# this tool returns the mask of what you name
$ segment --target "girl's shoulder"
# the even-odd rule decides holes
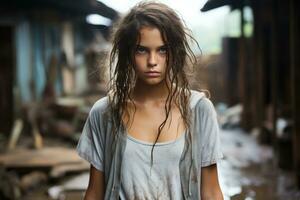
[[[194,110],[199,113],[207,114],[215,112],[214,106],[213,104],[206,93],[202,91],[191,90],[191,94],[190,103],[191,109]]]
[[[92,110],[102,111],[106,109],[107,109],[107,108],[109,104],[109,100],[108,96],[105,96],[101,98],[96,101],[93,105],[91,109]]]
[[[96,101],[93,105],[91,109],[89,114],[91,118],[92,117],[97,118],[101,116],[102,114],[107,113],[107,112],[109,108],[109,97],[107,96],[105,96],[101,98]]]
[[[191,91],[190,102],[190,106],[192,110],[197,104],[204,99],[208,99],[206,93],[205,93],[201,91],[193,90],[189,90]]]

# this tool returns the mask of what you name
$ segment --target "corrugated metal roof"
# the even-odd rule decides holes
[[[95,13],[100,14],[105,17],[112,19],[118,18],[118,12],[113,9],[98,1],[94,0],[75,0],[77,1],[71,0],[25,0],[1,0],[1,6],[0,10],[7,10],[24,11],[37,9],[41,10],[46,9],[54,9],[59,11],[62,13],[66,12],[67,13],[71,13],[77,15],[86,15],[91,13]]]
[[[240,6],[245,4],[247,2],[243,0],[208,0],[205,4],[201,10],[203,12],[208,11],[213,9],[218,8],[222,6],[229,5],[233,9],[239,8]]]

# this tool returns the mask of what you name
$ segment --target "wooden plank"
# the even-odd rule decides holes
[[[71,179],[60,185],[54,186],[50,188],[49,187],[48,194],[52,199],[60,199],[61,194],[62,194],[67,191],[85,191],[88,186],[89,178],[89,173],[83,173]]]
[[[83,171],[88,171],[90,168],[90,164],[86,161],[82,161],[82,162],[74,164],[64,164],[58,165],[52,168],[52,171],[51,169],[50,174],[51,178],[57,178],[65,176],[67,173],[71,173]]]
[[[74,164],[83,162],[83,160],[78,156],[76,150],[72,149],[57,147],[45,148],[37,150],[29,150],[21,149],[9,152],[5,154],[0,155],[0,164],[7,168],[29,168],[48,167],[52,167],[61,164]]]
[[[15,149],[16,145],[20,135],[23,128],[23,121],[22,119],[18,119],[16,120],[15,120],[12,132],[11,133],[8,145],[8,149],[11,150]]]
[[[34,140],[34,145],[36,149],[41,149],[43,146],[43,139],[40,133],[36,122],[33,122],[32,125],[32,132]]]

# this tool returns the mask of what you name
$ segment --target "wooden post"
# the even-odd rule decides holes
[[[255,89],[253,93],[255,97],[254,102],[253,118],[255,126],[259,127],[259,129],[262,125],[262,122],[264,118],[263,111],[263,61],[264,55],[263,48],[263,44],[262,25],[263,27],[262,18],[262,13],[261,2],[257,1],[253,1],[252,4],[253,11],[254,17],[254,35],[253,40],[254,46],[254,60],[255,74],[253,80],[254,80],[253,84]]]
[[[278,80],[277,76],[278,72],[278,59],[279,54],[277,50],[278,46],[278,22],[279,24],[278,16],[279,12],[278,11],[278,7],[280,3],[278,0],[276,0],[272,5],[272,9],[271,30],[271,60],[271,93],[272,101],[271,99],[272,107],[272,126],[273,124],[272,131],[272,144],[275,151],[276,152],[278,151],[277,130],[276,126],[278,115],[277,117],[278,89]]]
[[[21,119],[16,119],[14,123],[14,124],[10,137],[8,145],[8,149],[11,150],[15,149],[17,142],[20,136],[21,132],[23,128],[23,120]]]
[[[238,77],[239,85],[240,89],[239,87],[240,98],[243,106],[242,119],[242,124],[241,124],[244,129],[249,131],[252,127],[253,125],[251,113],[251,94],[248,88],[249,88],[249,74],[245,73],[249,70],[246,69],[249,67],[247,61],[246,63],[247,45],[244,29],[245,24],[244,13],[244,6],[242,2],[241,1],[240,9],[239,7],[241,13],[240,30],[241,33],[239,41],[239,65],[238,63],[239,71]]]
[[[294,165],[296,177],[298,188],[300,188],[300,94],[299,90],[300,80],[300,68],[299,47],[300,43],[299,34],[300,34],[299,27],[299,20],[300,16],[299,11],[300,8],[299,1],[295,0],[290,0],[290,41],[291,63],[291,77],[292,99],[293,125],[293,149]]]

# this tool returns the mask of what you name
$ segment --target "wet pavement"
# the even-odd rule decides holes
[[[224,156],[224,160],[219,163],[219,176],[221,185],[225,200],[300,200],[300,191],[295,188],[295,184],[292,172],[284,171],[276,167],[273,150],[270,146],[265,146],[257,144],[255,138],[249,134],[245,133],[239,129],[233,130],[221,130],[221,139]]]
[[[221,130],[221,140],[224,159],[218,164],[220,184],[224,195],[224,200],[300,200],[300,191],[296,189],[293,177],[293,173],[281,170],[277,167],[274,159],[273,152],[271,147],[257,144],[255,138],[239,129],[232,130]],[[53,184],[51,187],[55,186],[64,185],[67,191],[57,194],[57,199],[64,200],[73,200],[82,199],[83,192],[77,185],[73,190],[70,186],[70,180],[74,177],[70,177],[65,179],[62,183]],[[51,188],[45,186],[38,191],[27,195],[24,199],[27,200],[42,200],[40,199],[52,200],[47,194],[48,189]],[[86,174],[82,176],[83,178],[81,184],[86,185],[88,180]]]

